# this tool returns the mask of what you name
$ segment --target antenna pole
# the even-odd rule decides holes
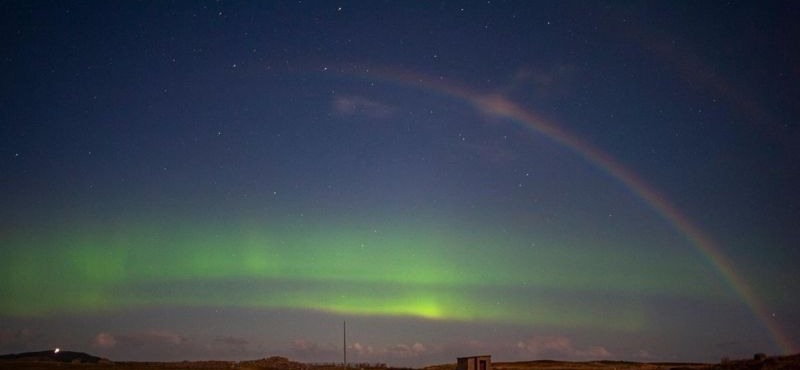
[[[346,369],[347,367],[347,360],[346,341],[346,321],[343,321],[343,356],[344,354],[343,360],[343,364]]]

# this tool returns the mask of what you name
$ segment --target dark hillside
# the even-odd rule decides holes
[[[42,361],[65,362],[71,363],[75,362],[86,363],[97,363],[101,362],[102,358],[90,355],[82,352],[62,351],[56,352],[52,350],[48,350],[46,351],[28,352],[24,353],[1,355],[0,360],[29,361]]]

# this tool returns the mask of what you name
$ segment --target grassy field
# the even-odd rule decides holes
[[[122,362],[107,364],[79,364],[52,362],[8,361],[2,361],[0,365],[0,369],[39,370],[103,370],[107,369],[122,370],[150,370],[167,369],[219,370],[223,369],[260,370],[268,369],[273,370],[283,370],[283,369],[219,361],[207,362],[181,362],[159,363],[129,362]],[[522,363],[499,363],[494,366],[495,370],[577,370],[606,369],[626,370],[630,369],[655,370],[680,368],[684,369],[708,369],[711,365],[663,364],[650,364],[619,362],[587,362],[575,363],[563,362],[535,361]],[[456,365],[440,365],[426,368],[426,370],[454,370]],[[309,370],[343,370],[343,367],[326,367],[322,368],[310,367]],[[363,368],[363,370],[398,370],[395,368]]]
[[[158,370],[184,369],[205,370],[221,370],[225,369],[260,370],[345,370],[342,367],[304,364],[287,360],[283,358],[271,358],[261,360],[236,362],[220,361],[174,362],[139,362],[73,363],[46,361],[28,361],[12,360],[0,361],[0,369],[41,370]],[[615,361],[566,362],[556,361],[534,361],[499,363],[493,363],[494,370],[796,370],[800,369],[800,355],[773,357],[757,360],[737,360],[716,364],[676,363],[646,363]],[[455,363],[424,367],[423,370],[455,370]],[[348,369],[365,370],[409,370],[403,368],[381,367],[352,367]]]
[[[660,370],[683,369],[709,369],[713,366],[709,364],[667,363],[646,363],[615,361],[567,362],[542,360],[544,361],[531,361],[519,362],[497,363],[492,364],[494,370],[596,370]],[[425,370],[455,370],[455,364],[426,367]]]

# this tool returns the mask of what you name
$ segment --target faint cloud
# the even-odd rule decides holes
[[[574,347],[569,338],[558,336],[536,336],[518,342],[516,347],[522,355],[540,358],[565,359],[592,359],[607,358],[613,355],[603,347],[599,346],[592,346],[582,349]]]
[[[428,351],[425,345],[417,342],[411,345],[399,344],[385,348],[382,352],[390,357],[399,358],[403,358],[416,357],[424,354]]]
[[[145,332],[132,335],[125,338],[127,340],[136,343],[157,343],[171,345],[179,345],[187,341],[183,336],[164,330],[152,330]]]
[[[309,351],[317,348],[317,344],[313,342],[303,339],[297,339],[292,342],[292,343],[290,347],[291,350],[301,351],[306,352],[304,351]]]
[[[335,358],[339,352],[340,354],[341,348],[329,343],[325,344],[321,344],[305,339],[297,339],[293,341],[288,350],[289,356],[300,360],[311,361],[318,361]]]
[[[356,342],[348,346],[348,358],[355,362],[393,362],[402,361],[407,362],[414,359],[419,360],[425,356],[437,353],[437,349],[423,344],[419,342],[415,342],[411,344],[402,343],[388,346],[379,346],[360,342]],[[330,343],[323,344],[303,339],[293,341],[286,353],[289,357],[303,361],[320,362],[325,362],[340,358],[342,350],[340,346]]]
[[[353,115],[364,116],[368,118],[379,119],[387,119],[393,117],[397,109],[390,105],[382,103],[360,96],[336,96],[333,101],[333,108],[336,113],[342,115]]]
[[[350,346],[349,348],[355,353],[360,356],[364,356],[367,357],[371,356],[374,352],[374,348],[372,346],[364,345],[361,344],[357,342]]]
[[[105,332],[101,332],[96,335],[92,340],[92,345],[99,348],[107,349],[116,346],[117,341],[114,335]]]
[[[147,331],[129,334],[112,334],[103,332],[99,333],[93,338],[92,343],[96,347],[105,349],[117,347],[139,347],[148,345],[161,346],[167,345],[170,346],[176,346],[187,342],[186,338],[177,334],[164,330],[149,330]]]
[[[511,92],[519,90],[532,88],[540,96],[562,95],[568,92],[571,81],[575,73],[575,68],[569,65],[563,64],[558,64],[546,68],[530,66],[518,69],[512,79],[512,83],[506,91]]]
[[[506,96],[503,94],[493,93],[475,97],[478,106],[484,114],[503,118],[515,118],[524,117],[528,112],[524,109],[512,101]]]
[[[129,357],[144,358],[156,361],[172,361],[184,358],[221,360],[226,359],[230,360],[256,356],[264,351],[256,351],[252,348],[252,343],[246,339],[227,335],[221,335],[213,337],[188,339],[182,335],[167,330],[153,329],[139,332],[127,333],[117,333],[101,332],[95,335],[91,341],[91,346],[102,355],[110,357]]]
[[[612,356],[612,354],[603,347],[601,346],[590,346],[587,352],[583,352],[593,358],[607,358]]]

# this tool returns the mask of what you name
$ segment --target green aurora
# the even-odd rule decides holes
[[[112,310],[130,307],[205,306],[305,309],[345,314],[419,317],[438,320],[488,321],[527,325],[556,325],[568,327],[598,327],[637,331],[647,324],[647,311],[631,296],[644,294],[707,295],[710,283],[698,284],[700,271],[677,270],[684,261],[672,256],[662,260],[659,268],[635,263],[647,257],[632,247],[628,253],[593,243],[591,248],[568,244],[533,247],[523,237],[504,233],[469,232],[454,226],[419,224],[374,226],[314,224],[303,226],[262,227],[252,224],[203,226],[194,224],[160,225],[139,222],[136,227],[93,224],[38,236],[34,233],[17,233],[7,238],[6,255],[0,262],[0,277],[6,282],[0,289],[0,313],[23,317]],[[586,299],[604,300],[615,297],[604,305],[586,304]],[[607,319],[596,320],[599,314]]]

